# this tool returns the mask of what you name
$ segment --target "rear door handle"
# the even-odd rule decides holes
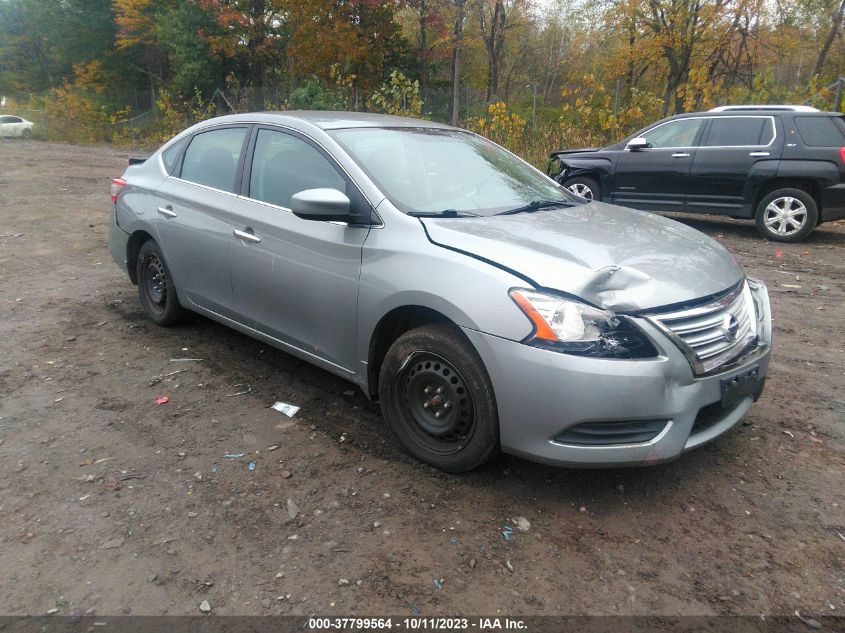
[[[766,157],[770,155],[770,153],[769,152],[759,151],[749,152],[749,156],[754,157]]]
[[[690,157],[690,154],[688,153],[675,153],[671,155],[673,156],[671,157],[677,158]]]
[[[254,243],[260,243],[262,239],[251,232],[234,229],[232,234],[242,240]]]
[[[159,214],[168,218],[174,218],[178,215],[173,211],[171,206],[168,205],[167,207],[163,207],[159,206],[157,210]]]

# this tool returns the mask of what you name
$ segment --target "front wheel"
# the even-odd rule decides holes
[[[379,394],[383,413],[388,424],[408,452],[418,459],[446,472],[459,473],[474,469],[493,458],[499,451],[499,433],[497,409],[491,383],[480,357],[458,329],[444,324],[431,324],[414,329],[400,336],[389,349],[381,368],[379,380]]]
[[[582,198],[592,201],[594,200],[599,201],[602,199],[600,184],[592,178],[581,176],[576,176],[566,180],[563,184],[569,191]]]
[[[140,247],[136,262],[136,275],[141,303],[146,315],[156,324],[162,326],[170,326],[182,321],[185,315],[185,311],[180,304],[173,280],[160,249],[154,241],[148,240]]]
[[[755,216],[756,225],[760,233],[769,240],[781,242],[795,242],[803,240],[811,233],[817,224],[818,216],[818,211],[816,202],[808,193],[802,190],[791,188],[787,188],[774,191],[763,197],[757,205]]]

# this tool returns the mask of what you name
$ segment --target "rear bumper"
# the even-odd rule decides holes
[[[667,337],[644,321],[637,321],[657,345],[659,357],[642,360],[612,360],[585,358],[544,350],[471,330],[464,330],[482,357],[493,384],[499,413],[501,447],[506,452],[553,465],[581,467],[639,466],[670,461],[726,432],[740,420],[760,393],[767,372],[771,343],[770,311],[765,288],[761,286],[754,292],[761,293],[760,336],[756,347],[722,373],[700,377],[694,376],[688,360]],[[585,423],[653,421],[666,421],[660,433],[648,442],[593,446],[565,444],[555,440],[563,431]],[[756,367],[760,381],[757,393],[744,397],[728,409],[721,409],[723,380],[742,374]]]
[[[822,204],[821,217],[823,222],[827,222],[845,218],[845,183],[827,187],[822,190]]]
[[[109,244],[109,249],[112,258],[121,269],[128,274],[127,256],[128,250],[128,241],[130,236],[117,225],[114,209],[113,207],[110,213]]]

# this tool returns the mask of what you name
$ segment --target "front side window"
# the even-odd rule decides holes
[[[774,139],[773,119],[766,117],[713,117],[705,145],[709,147],[756,146],[767,146]]]
[[[703,119],[679,119],[659,126],[641,135],[645,137],[651,148],[684,148],[693,147],[699,131],[704,121]]]
[[[398,209],[404,212],[430,212],[455,211],[487,216],[539,201],[552,200],[571,206],[573,200],[562,187],[491,141],[463,131],[437,128],[348,128],[329,132],[371,178]]]
[[[236,128],[223,128],[197,134],[193,138],[185,153],[181,174],[182,179],[211,187],[228,192],[234,192],[237,169],[246,134],[247,128],[238,127]]]
[[[329,161],[314,147],[300,138],[287,133],[260,128],[257,135],[251,172],[249,197],[286,208],[291,208],[291,197],[301,191],[318,188],[331,188],[346,193],[346,181]]]

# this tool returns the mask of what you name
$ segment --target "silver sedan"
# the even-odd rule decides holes
[[[502,451],[553,464],[587,466],[643,465],[671,460],[727,431],[739,421],[763,390],[771,343],[770,307],[764,284],[746,276],[728,251],[701,233],[664,217],[579,198],[505,149],[473,133],[427,121],[357,113],[289,112],[233,115],[206,121],[182,132],[147,159],[134,159],[122,177],[113,179],[110,246],[113,257],[138,287],[143,310],[158,325],[172,325],[192,310],[348,379],[381,404],[387,423],[410,454],[445,471],[458,472],[475,468]]]

